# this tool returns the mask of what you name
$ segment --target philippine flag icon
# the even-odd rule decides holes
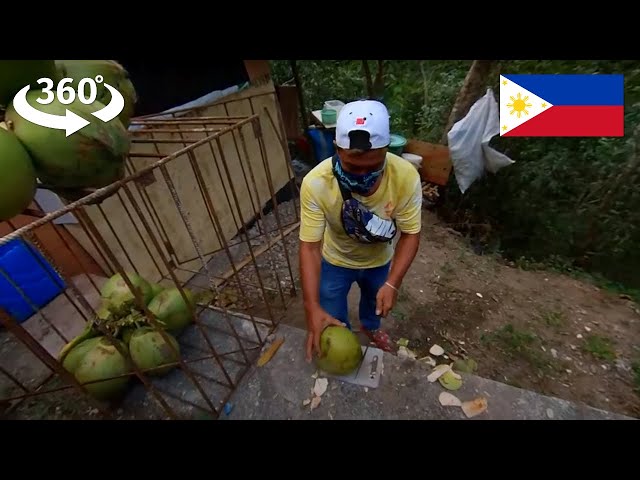
[[[535,75],[514,74],[500,76],[500,135],[510,137],[620,137],[624,135],[624,75],[539,74]]]

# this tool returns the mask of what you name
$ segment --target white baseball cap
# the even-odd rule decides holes
[[[340,111],[336,125],[336,143],[339,148],[350,149],[355,148],[365,150],[387,147],[390,143],[389,112],[383,103],[373,100],[359,100],[346,104]]]

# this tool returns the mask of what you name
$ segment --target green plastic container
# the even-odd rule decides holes
[[[335,124],[337,120],[337,111],[334,109],[323,109],[321,112],[322,123],[327,124]]]
[[[395,134],[390,134],[390,140],[389,151],[399,156],[403,153],[404,148],[407,143],[407,139],[399,135]]]

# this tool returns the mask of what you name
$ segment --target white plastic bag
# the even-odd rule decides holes
[[[475,180],[482,177],[486,171],[495,173],[502,168],[515,162],[511,159],[487,145],[494,136],[499,134],[499,109],[491,89],[487,89],[487,93],[473,105],[466,116],[455,124],[448,133],[448,143],[455,176],[461,192],[464,193]]]

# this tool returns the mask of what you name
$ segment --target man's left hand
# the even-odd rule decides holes
[[[398,292],[392,287],[385,283],[378,291],[376,298],[376,315],[380,315],[382,317],[386,317],[395,305],[397,298]]]

